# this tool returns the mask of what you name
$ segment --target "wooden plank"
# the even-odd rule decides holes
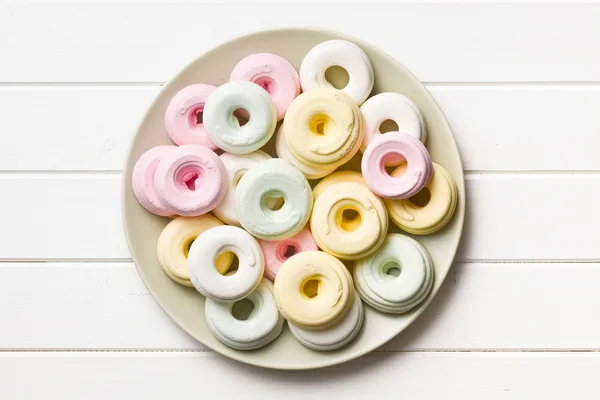
[[[0,170],[119,170],[123,168],[127,151],[138,124],[159,88],[153,87],[33,87],[0,87],[0,108],[5,111],[0,117],[0,124],[4,133],[0,138]]]
[[[477,174],[467,176],[467,215],[463,237],[458,256],[458,260],[600,260],[600,254],[596,241],[600,234],[600,213],[594,211],[600,200],[600,176],[596,174],[569,175],[565,174],[548,175],[530,174]],[[65,174],[57,175],[16,173],[0,175],[0,196],[5,200],[0,213],[0,238],[3,244],[0,248],[0,259],[38,260],[59,259],[127,259],[129,255],[122,229],[120,204],[121,180],[119,175],[87,174]]]
[[[600,350],[600,325],[599,321],[600,297],[596,289],[600,276],[600,264],[572,264],[562,263],[540,264],[496,264],[469,263],[455,265],[441,291],[426,311],[411,327],[380,349],[386,351],[499,350]],[[179,329],[158,306],[143,284],[132,264],[126,263],[33,263],[9,263],[0,265],[0,313],[3,328],[0,332],[0,349],[158,349],[199,350],[206,349]]]
[[[168,79],[192,59],[218,44],[249,32],[270,28],[296,26],[323,27],[348,33],[376,45],[403,63],[422,80],[430,82],[600,81],[600,55],[597,51],[600,34],[600,4],[385,4],[375,7],[366,2],[347,7],[332,3],[319,3],[319,13],[301,3],[273,4],[258,6],[251,4],[190,4],[142,3],[128,4],[112,3],[46,3],[42,4],[16,3],[0,8],[0,53],[4,56],[0,68],[0,82],[161,82]]]
[[[600,126],[600,86],[478,86],[470,87],[442,86],[428,86],[430,90],[444,111],[453,129],[466,170],[510,171],[529,170],[560,170],[567,171],[600,170],[600,158],[596,156],[596,149],[600,147],[600,135],[595,134],[594,127]],[[117,171],[122,169],[129,144],[144,111],[159,91],[159,87],[25,87],[0,87],[0,109],[7,111],[0,116],[0,123],[7,134],[0,136],[0,170],[80,170],[84,171],[103,170]]]
[[[300,399],[323,397],[351,399],[371,398],[375,392],[378,398],[407,398],[412,399],[453,398],[481,400],[542,398],[550,400],[569,398],[597,398],[600,393],[596,378],[600,363],[600,354],[463,353],[405,353],[371,354],[349,363],[323,370],[292,372],[253,368],[231,361],[213,353],[5,353],[0,356],[0,372],[4,379],[0,391],[3,398],[96,399],[160,399],[177,397],[232,398],[264,399],[266,394],[273,398]]]
[[[31,260],[50,259],[129,259],[129,254],[122,227],[120,200],[120,176],[100,174],[83,176],[78,174],[71,174],[58,176],[39,174],[15,174],[0,176],[0,196],[3,200],[3,206],[0,212],[0,238],[4,244],[0,250],[0,259],[26,259]]]

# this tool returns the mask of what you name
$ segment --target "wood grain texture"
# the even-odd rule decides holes
[[[291,372],[252,368],[233,362],[213,353],[29,353],[22,354],[0,354],[0,375],[12,377],[0,385],[0,394],[4,398],[47,398],[49,394],[58,399],[152,399],[201,397],[206,399],[231,398],[257,399],[272,398],[298,399],[325,398],[362,399],[377,397],[383,399],[397,398],[399,394],[408,399],[458,398],[467,400],[596,398],[600,393],[596,380],[597,371],[600,367],[600,354],[444,353],[405,353],[371,354],[343,365],[323,370]]]
[[[427,87],[440,105],[451,125],[467,171],[565,171],[600,170],[600,158],[596,156],[596,149],[600,147],[600,135],[597,131],[600,124],[600,86],[594,86],[439,86]],[[26,86],[22,87],[0,87],[0,109],[12,111],[0,115],[0,123],[9,134],[0,135],[0,170],[115,171],[122,169],[129,143],[146,108],[158,93],[161,87],[85,87]]]
[[[422,316],[404,332],[381,348],[380,351],[503,350],[574,350],[589,349],[600,350],[600,325],[597,318],[600,300],[596,287],[600,277],[600,264],[573,264],[563,263],[541,264],[503,264],[459,263],[454,266],[442,289]],[[4,325],[0,333],[0,349],[95,349],[206,350],[176,326],[159,307],[145,287],[131,263],[9,263],[0,265],[0,318]],[[28,282],[21,286],[15,282]]]
[[[467,210],[464,233],[457,260],[600,260],[597,239],[600,235],[600,213],[596,212],[596,205],[600,203],[600,174],[567,175],[507,174],[477,174],[467,176]],[[4,204],[0,212],[0,236],[4,240],[0,251],[0,259],[8,260],[81,259],[128,259],[129,255],[122,228],[120,204],[121,175],[81,174],[48,175],[44,174],[13,174],[0,176],[0,194]],[[577,239],[572,235],[578,233]]]
[[[354,35],[379,47],[404,64],[421,80],[429,82],[600,81],[600,53],[596,50],[600,37],[600,4],[381,4],[375,7],[365,2],[348,7],[323,2],[319,3],[319,13],[301,3],[273,4],[263,7],[251,4],[159,4],[73,3],[44,4],[16,3],[0,9],[0,53],[4,56],[0,68],[0,82],[161,82],[167,80],[193,58],[218,44],[249,32],[268,28],[298,26],[325,27]]]

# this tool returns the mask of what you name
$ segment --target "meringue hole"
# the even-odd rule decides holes
[[[418,207],[425,207],[429,202],[431,198],[431,194],[429,190],[425,187],[423,189],[413,196],[408,199],[411,203]]]
[[[397,168],[402,165],[405,166],[403,170],[398,171],[398,173],[394,174],[394,177],[399,177],[405,172],[407,164],[406,165],[406,160],[402,154],[398,153],[388,153],[382,158],[381,163],[381,167],[387,174],[391,176],[391,173]]]
[[[200,106],[192,110],[192,111],[189,115],[189,124],[191,128],[201,127],[203,124],[203,110],[204,106]]]
[[[303,283],[301,290],[302,295],[310,299],[317,297],[320,293],[322,288],[322,284],[321,280],[316,277],[310,278]]]
[[[311,119],[309,124],[309,128],[312,133],[317,136],[324,136],[326,133],[327,127],[330,122],[329,118],[325,115],[320,114],[315,116]]]
[[[299,252],[300,246],[296,242],[289,240],[284,240],[279,243],[276,249],[276,255],[279,261],[283,262],[294,255]]]
[[[348,85],[349,81],[349,75],[347,71],[343,67],[339,66],[330,66],[325,72],[325,78],[334,88],[339,90],[343,89]]]
[[[262,77],[254,81],[254,83],[260,86],[268,92],[266,93],[272,94],[276,89],[276,83],[271,79],[267,77]]]
[[[394,261],[390,261],[383,266],[382,270],[385,276],[392,278],[395,278],[399,276],[401,272],[401,266],[398,262]]]
[[[394,121],[390,119],[387,119],[380,124],[379,129],[380,133],[395,132],[399,131],[399,129],[398,124]]]
[[[341,211],[338,216],[337,221],[337,225],[343,230],[347,232],[352,232],[356,230],[360,226],[362,222],[362,217],[359,211],[353,208],[346,208]]]
[[[189,165],[179,168],[175,173],[175,183],[179,190],[188,191],[194,191],[198,189],[201,185],[203,174],[203,170],[197,166]]]
[[[238,320],[243,321],[247,320],[250,318],[255,307],[254,303],[250,299],[245,298],[234,303],[231,309],[231,313],[234,318]]]
[[[232,113],[234,118],[233,118],[235,122],[237,122],[238,127],[241,127],[245,125],[249,122],[250,118],[249,112],[245,109],[241,108],[238,108]]]
[[[237,273],[239,265],[239,259],[237,255],[231,251],[232,257],[232,261],[227,270],[222,273],[220,271],[221,275],[228,276],[234,275]],[[223,252],[218,255],[217,258],[225,255],[230,252]]]
[[[188,258],[189,250],[190,252],[191,247],[195,240],[195,237],[194,239],[190,239],[188,242],[184,243],[183,249],[183,253],[186,259]]]
[[[267,209],[275,212],[281,209],[285,203],[285,200],[283,194],[277,191],[271,191],[273,192],[268,192],[264,194],[261,200],[263,209]]]

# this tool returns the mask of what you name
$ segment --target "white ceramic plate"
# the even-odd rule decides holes
[[[341,363],[370,352],[400,333],[421,314],[438,291],[450,268],[460,240],[463,225],[465,196],[463,172],[459,153],[449,126],[441,110],[424,86],[402,65],[380,50],[355,38],[331,31],[295,28],[257,32],[228,42],[202,55],[186,67],[164,87],[144,116],[131,145],[124,170],[122,202],[124,227],[132,257],[142,278],[155,299],[175,323],[200,342],[211,349],[235,360],[257,366],[280,369],[306,369],[323,367]],[[177,91],[191,84],[204,83],[217,86],[226,82],[234,65],[245,56],[260,52],[274,53],[286,58],[298,69],[305,54],[318,43],[333,39],[345,39],[359,45],[371,59],[375,74],[375,84],[372,95],[384,91],[399,92],[409,97],[421,108],[428,130],[426,145],[434,161],[447,169],[457,183],[459,200],[454,217],[445,228],[434,234],[417,238],[430,252],[435,268],[435,282],[430,296],[418,307],[403,315],[386,315],[367,307],[364,326],[357,338],[344,348],[329,352],[319,352],[307,349],[297,342],[286,327],[282,335],[270,345],[256,351],[238,351],[222,345],[210,332],[204,319],[204,298],[192,288],[187,288],[172,282],[162,271],[156,258],[156,243],[161,231],[170,220],[152,215],[138,204],[131,189],[131,175],[135,163],[142,153],[154,146],[172,143],[165,132],[164,119],[166,107]],[[360,164],[358,155],[351,163],[351,167]]]

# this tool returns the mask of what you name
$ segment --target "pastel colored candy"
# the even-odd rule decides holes
[[[319,179],[333,172],[337,167],[336,165],[330,166],[325,166],[309,165],[303,164],[294,157],[290,152],[283,133],[283,123],[276,134],[276,144],[275,142],[276,152],[278,157],[289,162],[293,166],[302,172],[307,179]]]
[[[352,98],[359,105],[363,103],[369,95],[374,85],[374,74],[373,67],[369,58],[361,48],[353,43],[343,40],[329,40],[321,43],[314,47],[307,53],[300,66],[300,79],[302,88],[305,92],[316,88],[333,87],[331,83],[326,80],[325,73],[329,67],[335,66],[339,66],[346,70],[349,77],[349,81],[346,87],[341,90]]]
[[[377,310],[387,313],[404,313],[419,305],[428,295],[433,285],[434,271],[431,259],[426,249],[417,241],[405,235],[399,234],[389,234],[379,249],[371,255],[355,262],[353,273],[355,288],[363,300]]]
[[[426,235],[437,231],[444,227],[453,216],[458,200],[458,191],[455,182],[451,176],[444,168],[433,162],[434,173],[430,182],[421,191],[428,190],[430,197],[426,204],[422,205],[418,205],[407,199],[394,200],[390,199],[385,199],[384,201],[390,217],[395,224],[401,229],[409,233],[420,235]],[[406,171],[406,164],[402,164],[391,173],[392,176],[400,176]]]
[[[424,119],[417,105],[410,98],[398,93],[386,92],[375,95],[364,102],[360,108],[364,118],[365,124],[365,134],[361,150],[363,152],[374,137],[381,135],[380,127],[383,122],[390,119],[396,123],[400,132],[406,133],[418,139],[425,144],[427,132]],[[397,165],[403,161],[402,157],[391,155],[389,161],[386,159],[386,165]]]
[[[293,100],[300,92],[300,80],[298,74],[292,65],[284,58],[275,54],[265,53],[257,53],[248,56],[238,62],[231,73],[230,77],[230,81],[250,81],[260,86],[267,91],[273,100],[277,114],[277,120],[282,120],[287,110]]]
[[[222,222],[210,215],[203,215],[196,217],[176,217],[166,225],[159,237],[157,247],[157,255],[159,264],[167,276],[176,282],[182,285],[191,287],[193,286],[190,280],[187,260],[189,247],[198,236],[205,231],[213,227],[222,225]],[[216,258],[215,265],[218,271],[222,274],[226,273],[233,259],[232,253],[227,252],[220,255]]]
[[[357,153],[364,138],[364,124],[362,114],[357,106],[349,96],[338,90],[329,88],[317,88],[299,95],[292,103],[288,109],[283,125],[283,132],[290,154],[301,163],[322,171],[334,169],[350,160]]]
[[[388,216],[383,202],[363,184],[349,181],[343,181],[319,188],[314,204],[310,224],[314,239],[322,250],[338,258],[346,260],[352,260],[364,257],[373,252],[379,247],[385,238],[388,227]]]
[[[329,254],[319,251],[307,251],[296,254],[285,261],[278,272],[274,284],[274,290],[276,302],[281,314],[291,323],[303,329],[312,330],[326,329],[339,323],[348,312],[353,302],[354,292],[352,288],[352,277],[343,263]]]
[[[227,188],[226,193],[223,199],[216,207],[213,211],[216,216],[227,224],[234,225],[239,225],[239,220],[237,216],[235,201],[235,189],[242,176],[250,169],[271,158],[267,153],[259,150],[248,154],[239,155],[228,153],[224,153],[219,156],[224,165],[227,172]]]
[[[246,172],[239,182],[235,190],[237,215],[243,228],[256,237],[266,240],[280,240],[288,238],[299,232],[306,224],[310,216],[312,205],[312,192],[309,184],[303,174],[284,160],[276,159],[270,159],[259,164]],[[269,202],[278,197],[283,197],[283,205],[277,210],[269,209]]]
[[[273,294],[273,287],[270,281],[263,279],[256,289],[243,300],[250,302],[253,308],[247,319],[237,319],[235,313],[236,304],[217,302],[209,298],[205,302],[205,317],[209,328],[216,338],[226,345],[239,350],[252,350],[260,348],[274,340],[281,334],[285,320],[278,311]]]
[[[173,98],[167,108],[165,115],[165,127],[167,132],[170,137],[177,145],[192,144],[198,144],[209,148],[213,150],[217,148],[205,131],[202,115],[208,97],[216,90],[215,86],[204,84],[195,84],[186,87],[179,91]]]
[[[216,226],[205,231],[196,238],[190,249],[188,257],[188,266],[190,279],[194,287],[204,296],[219,302],[235,302],[247,296],[259,285],[264,273],[264,258],[259,244],[250,234],[240,228],[232,226]],[[228,251],[234,253],[239,261],[238,271],[232,275],[221,275],[216,266],[216,259],[223,253]]]
[[[227,173],[221,160],[212,150],[200,145],[181,145],[163,157],[155,172],[154,181],[159,198],[166,206],[177,214],[183,216],[197,216],[210,212],[224,197],[227,189],[226,182]]]
[[[390,132],[374,138],[364,152],[361,164],[362,173],[366,183],[373,192],[384,198],[403,199],[413,196],[421,190],[431,179],[433,175],[433,167],[431,158],[425,146],[417,139],[405,133],[397,132]],[[385,169],[385,162],[389,155],[401,155],[406,161],[407,167],[405,173],[399,176],[390,176]]]
[[[352,306],[344,318],[335,325],[327,329],[319,330],[308,330],[300,328],[290,323],[288,325],[293,336],[303,345],[314,350],[323,351],[330,351],[340,348],[344,346],[354,339],[361,329],[364,319],[364,306],[359,296],[355,294]]]
[[[277,119],[275,106],[269,94],[259,86],[251,82],[243,81],[232,81],[224,84],[216,89],[207,100],[204,110],[204,123],[207,134],[217,146],[227,152],[237,154],[247,154],[259,149],[272,137],[276,127]],[[241,109],[248,113],[249,121],[242,127],[233,112]]]
[[[165,155],[174,150],[177,146],[165,145],[154,147],[147,151],[139,158],[134,167],[132,175],[132,189],[136,198],[140,204],[150,212],[160,216],[172,216],[176,213],[168,207],[160,198],[156,190],[154,182],[155,173],[160,161]]]
[[[265,259],[265,276],[274,281],[277,273],[282,264],[290,257],[298,253],[305,251],[314,251],[319,250],[315,242],[309,229],[305,228],[290,238],[278,241],[259,240]]]

